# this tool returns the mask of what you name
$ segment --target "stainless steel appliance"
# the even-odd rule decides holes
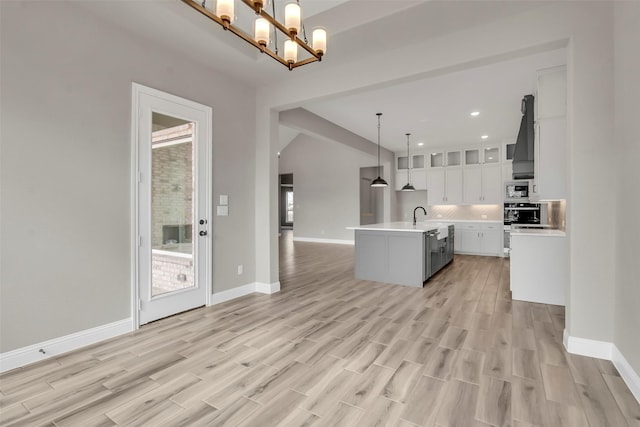
[[[504,204],[504,254],[508,257],[510,249],[510,240],[511,226],[514,225],[522,227],[541,227],[541,208],[540,204],[524,202],[510,202]]]
[[[530,185],[528,179],[523,181],[514,181],[506,182],[505,185],[504,198],[505,202],[529,202],[529,189]]]
[[[448,233],[447,237],[441,238],[437,230],[435,230],[425,233],[425,264],[424,279],[425,281],[436,273],[446,265],[453,260],[455,233],[454,226],[452,225],[448,227]]]

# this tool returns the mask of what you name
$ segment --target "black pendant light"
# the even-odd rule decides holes
[[[415,191],[415,187],[411,184],[411,177],[410,173],[411,169],[411,159],[409,147],[409,139],[410,133],[406,133],[407,139],[407,175],[408,177],[407,184],[402,187],[401,191]]]
[[[381,177],[380,156],[380,117],[383,113],[377,113],[378,121],[378,126],[377,124],[378,132],[378,149],[377,153],[378,157],[378,177],[371,182],[371,187],[384,187],[388,186],[388,183]]]

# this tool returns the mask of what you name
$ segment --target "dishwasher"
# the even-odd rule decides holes
[[[449,235],[442,239],[438,239],[438,231],[436,230],[425,232],[424,251],[425,258],[424,279],[425,280],[432,276],[447,264],[452,261],[454,249],[453,245],[454,237],[454,226],[449,226]]]

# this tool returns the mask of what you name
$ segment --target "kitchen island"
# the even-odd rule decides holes
[[[422,287],[425,281],[446,265],[453,259],[454,241],[454,228],[453,224],[441,222],[423,221],[416,224],[409,222],[396,222],[366,225],[357,227],[347,227],[355,231],[355,278],[363,280],[368,280],[417,287]]]

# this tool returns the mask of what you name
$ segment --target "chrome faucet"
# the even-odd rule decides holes
[[[422,209],[423,212],[426,217],[427,213],[424,207],[420,206],[419,206],[415,208],[413,214],[413,225],[415,226],[417,223],[416,216],[416,212],[418,209]]]

